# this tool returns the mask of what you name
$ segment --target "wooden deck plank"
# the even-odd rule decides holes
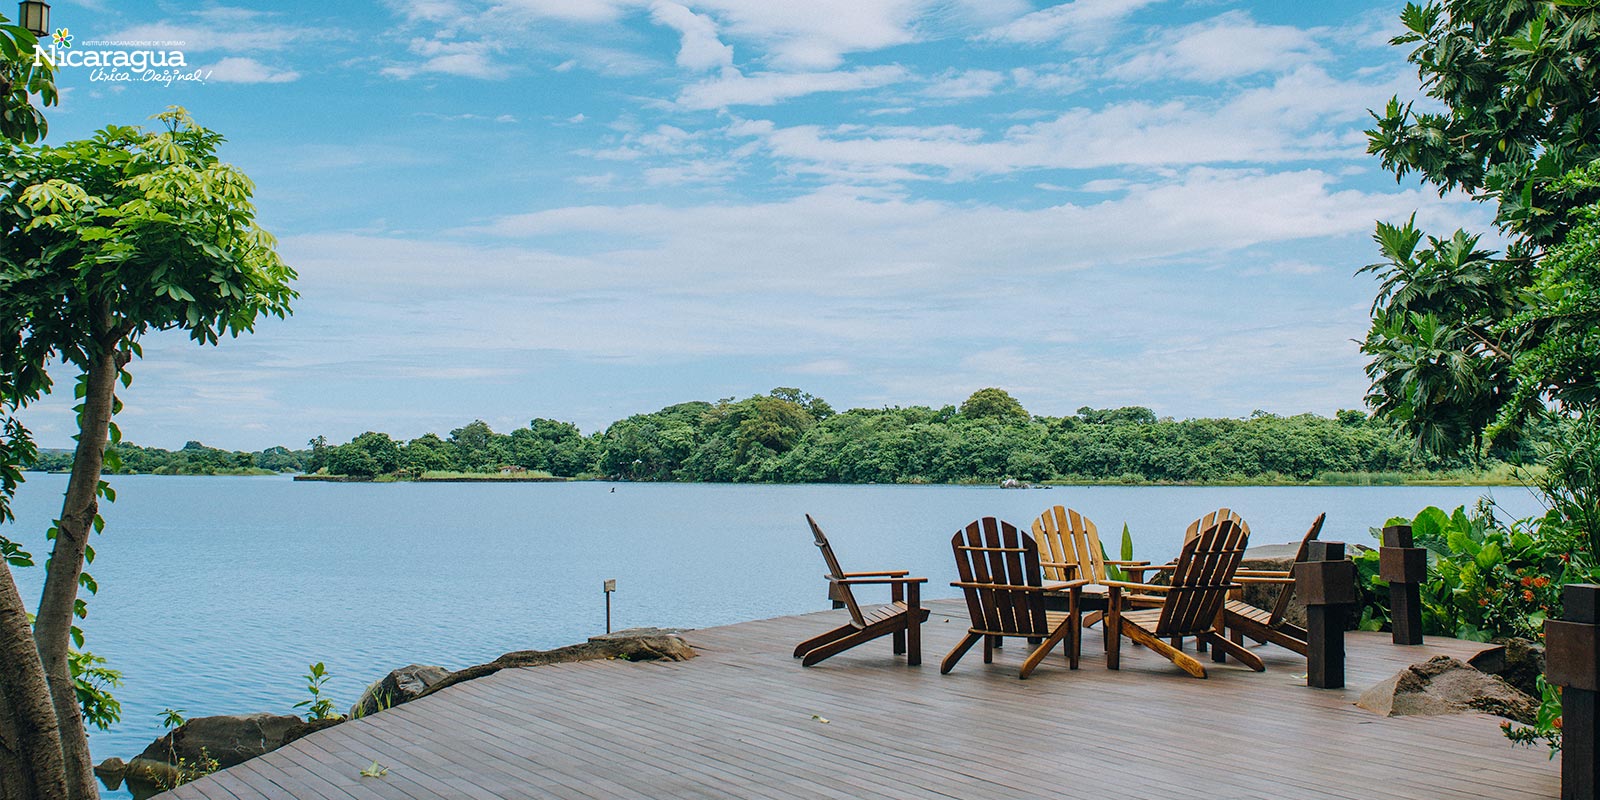
[[[910,669],[882,643],[863,645],[807,670],[790,656],[794,643],[840,623],[841,611],[762,620],[685,634],[701,656],[683,663],[587,662],[508,670],[315,734],[251,762],[182,787],[169,796],[195,800],[500,798],[817,798],[890,800],[1032,796],[1093,799],[1133,796],[1338,799],[1492,797],[1515,800],[1559,797],[1559,765],[1533,750],[1512,748],[1498,733],[1498,719],[1481,715],[1384,719],[1353,706],[1362,689],[1434,654],[1469,659],[1481,645],[1432,638],[1424,646],[1394,647],[1385,635],[1353,634],[1347,639],[1348,689],[1321,691],[1304,687],[1305,660],[1272,645],[1255,648],[1269,667],[1266,674],[1203,659],[1211,678],[1191,679],[1157,654],[1124,644],[1122,670],[1106,671],[1099,629],[1086,631],[1082,669],[1072,672],[1056,652],[1025,682],[1015,674],[1028,649],[1017,642],[999,651],[992,666],[970,657],[948,676],[938,675],[937,661],[967,627],[962,604],[934,600],[924,632],[925,665]],[[374,759],[391,769],[385,778],[361,779],[357,773]]]

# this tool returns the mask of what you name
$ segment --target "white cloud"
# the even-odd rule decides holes
[[[759,121],[738,122],[728,128],[731,135],[756,137],[768,153],[787,162],[790,169],[820,174],[843,171],[859,173],[890,167],[915,170],[925,178],[960,178],[1030,169],[1082,169],[1115,166],[1158,166],[1217,163],[1254,164],[1365,157],[1365,140],[1358,130],[1339,127],[1364,118],[1364,103],[1397,89],[1405,81],[1398,76],[1386,83],[1339,81],[1315,67],[1304,67],[1265,86],[1241,92],[1223,100],[1191,99],[1155,103],[1139,100],[1116,102],[1097,109],[1073,108],[1048,120],[1014,126],[995,135],[946,125],[923,128],[798,125],[783,127]]]
[[[758,73],[747,76],[735,73],[684,87],[676,101],[679,106],[688,109],[713,109],[739,105],[770,105],[793,98],[821,92],[857,91],[885,86],[907,80],[911,73],[899,66],[875,66],[846,71],[807,73]]]
[[[731,70],[733,65],[733,48],[722,43],[718,38],[716,24],[711,18],[696,14],[680,4],[657,0],[651,7],[651,16],[656,23],[671,27],[681,33],[681,45],[676,61],[679,66],[696,71],[703,71],[716,69]]]
[[[1110,77],[1133,81],[1162,81],[1181,80],[1214,81],[1232,79],[1263,72],[1288,72],[1326,57],[1326,52],[1317,42],[1313,32],[1291,26],[1259,24],[1244,11],[1230,11],[1212,19],[1162,34],[1131,56],[1107,70]]]
[[[643,5],[639,0],[499,0],[500,6],[506,9],[521,12],[536,17],[580,23],[609,23],[617,21],[629,9]]]
[[[409,48],[416,57],[412,60],[389,65],[381,70],[383,75],[403,79],[407,79],[424,74],[442,74],[492,80],[504,79],[510,75],[510,66],[495,62],[494,56],[498,48],[483,41],[448,41],[437,39],[416,38],[410,42]]]
[[[716,17],[730,37],[750,41],[759,46],[774,67],[793,70],[831,69],[839,65],[847,53],[872,51],[915,41],[914,27],[922,5],[921,0],[808,0],[804,2],[776,2],[772,0],[696,0],[695,7]]]
[[[208,73],[210,79],[222,82],[237,83],[283,83],[295,81],[300,77],[300,73],[290,70],[277,70],[252,58],[242,57],[230,57],[198,69]]]
[[[1111,38],[1118,23],[1138,10],[1160,0],[1074,0],[1031,13],[992,29],[986,34],[986,38],[1023,43],[1063,42],[1077,46],[1084,46]]]
[[[929,97],[943,99],[967,99],[991,95],[1004,82],[1005,77],[1002,73],[990,70],[973,69],[964,71],[950,70],[938,77],[922,94]]]

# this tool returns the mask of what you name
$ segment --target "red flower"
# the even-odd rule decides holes
[[[1535,578],[1532,582],[1532,585],[1537,588],[1543,588],[1549,584],[1550,580],[1543,576]]]
[[[1521,585],[1525,587],[1532,585],[1533,579],[1529,577],[1523,576],[1520,581]]]
[[[1533,601],[1535,597],[1534,593],[1530,590],[1524,590],[1522,594],[1524,600],[1529,602]]]

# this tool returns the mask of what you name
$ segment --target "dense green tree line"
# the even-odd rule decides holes
[[[147,474],[202,475],[260,472],[298,472],[305,469],[310,456],[310,450],[293,451],[281,446],[254,452],[230,451],[209,447],[197,441],[190,441],[181,449],[174,451],[151,447],[144,447],[124,442],[114,448],[120,459],[119,474]],[[31,467],[38,470],[63,471],[71,468],[74,453],[68,450],[42,450]]]
[[[1068,417],[1032,416],[1003,389],[981,389],[960,406],[857,409],[836,413],[825,401],[793,388],[738,400],[682,403],[617,421],[603,431],[585,437],[571,424],[541,418],[509,433],[497,433],[481,420],[451,431],[447,438],[429,434],[403,443],[384,433],[367,432],[340,446],[321,437],[312,441],[306,471],[352,476],[417,475],[431,471],[491,472],[509,468],[544,471],[557,476],[587,476],[646,481],[903,483],[1017,480],[1148,481],[1193,482],[1265,479],[1306,481],[1331,473],[1416,471],[1461,466],[1436,456],[1420,457],[1392,425],[1372,421],[1360,411],[1341,411],[1334,419],[1306,414],[1286,418],[1258,411],[1247,419],[1160,419],[1148,408],[1082,409]]]

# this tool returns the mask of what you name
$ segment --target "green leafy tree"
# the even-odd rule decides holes
[[[408,442],[402,449],[400,463],[404,469],[418,475],[430,471],[448,471],[457,469],[455,458],[455,448],[435,434],[429,433]]]
[[[1438,452],[1482,448],[1485,425],[1494,419],[1513,420],[1538,410],[1528,394],[1515,392],[1509,366],[1528,345],[1526,329],[1507,324],[1521,312],[1546,249],[1562,241],[1579,218],[1574,212],[1600,198],[1600,186],[1559,179],[1600,155],[1600,5],[1586,2],[1507,2],[1503,0],[1445,0],[1424,5],[1408,4],[1400,17],[1407,31],[1391,42],[1409,48],[1423,88],[1443,109],[1421,110],[1392,98],[1368,132],[1369,148],[1398,179],[1414,174],[1443,193],[1459,190],[1496,205],[1496,223],[1511,242],[1501,258],[1476,246],[1481,236],[1460,231],[1446,238],[1427,237],[1412,224],[1379,224],[1375,236],[1384,260],[1363,269],[1381,280],[1371,331],[1363,344],[1373,382],[1368,404],[1409,432],[1420,447]]]
[[[978,390],[968,397],[960,406],[961,415],[970,419],[985,419],[1003,422],[1025,422],[1030,419],[1030,415],[1016,399],[1003,389],[990,387]]]
[[[54,362],[80,371],[77,445],[31,636],[19,636],[24,612],[8,568],[0,567],[0,674],[8,675],[0,718],[0,739],[8,744],[0,770],[27,777],[7,784],[7,792],[88,799],[97,795],[69,660],[76,618],[84,613],[79,587],[92,594],[96,585],[82,570],[92,555],[88,534],[102,526],[97,501],[115,498],[100,473],[118,466],[107,446],[121,439],[111,418],[119,406],[116,385],[131,382],[130,361],[140,353],[140,340],[151,331],[177,329],[204,345],[251,331],[261,315],[287,315],[295,273],[276,256],[273,239],[256,225],[249,178],[215,157],[223,136],[195,124],[184,110],[173,109],[159,116],[159,131],[113,125],[90,139],[47,148],[0,142],[0,365],[7,408],[17,408],[51,389],[46,366]],[[41,700],[53,709],[54,725],[39,725],[33,713]]]
[[[48,130],[47,121],[36,105],[51,106],[57,103],[58,95],[54,82],[54,68],[42,59],[37,64],[33,56],[37,38],[29,31],[19,26],[11,25],[5,16],[0,15],[0,139],[24,143],[34,143],[44,138]]]

